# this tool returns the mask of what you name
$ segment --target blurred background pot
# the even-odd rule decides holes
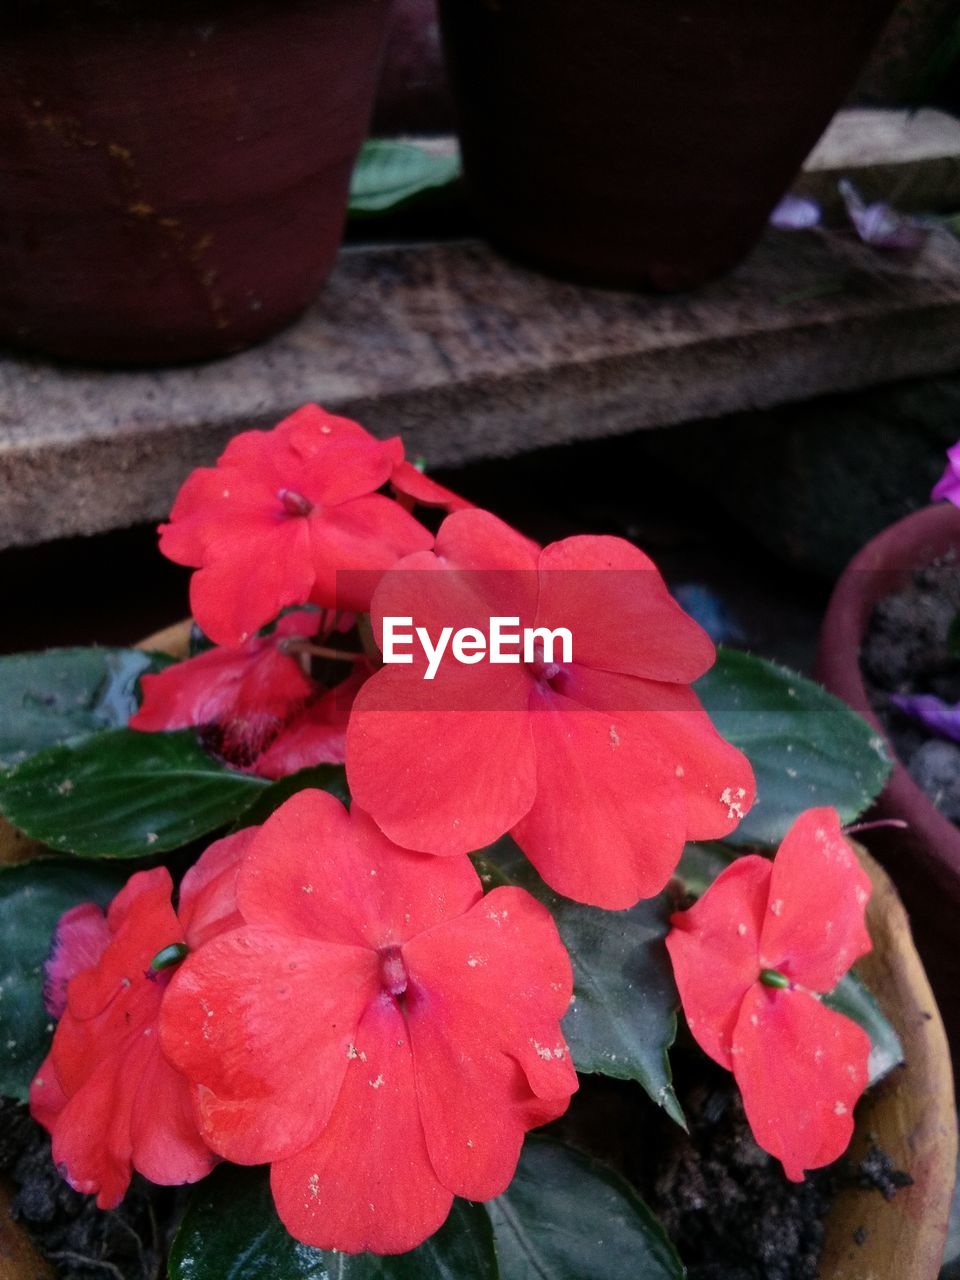
[[[689,0],[665,5],[661,0],[555,0],[547,7],[535,0],[441,0],[440,13],[459,121],[468,186],[489,237],[512,253],[562,275],[599,284],[677,289],[699,284],[738,263],[760,236],[771,211],[850,88],[893,7],[893,0],[852,0],[840,8],[831,0]]]
[[[925,508],[895,523],[874,538],[854,557],[837,582],[823,621],[817,658],[817,673],[824,685],[869,721],[885,739],[894,764],[890,779],[871,816],[900,818],[909,823],[906,830],[879,830],[869,833],[870,847],[894,880],[910,916],[917,945],[931,979],[957,1060],[960,1047],[960,949],[957,944],[957,922],[960,917],[960,830],[933,805],[896,756],[870,703],[860,665],[860,652],[876,603],[904,586],[916,572],[947,553],[960,551],[960,511],[946,503]]]
[[[72,359],[113,363],[173,362],[226,354],[257,341],[292,319],[311,301],[330,270],[341,237],[352,165],[369,123],[391,0],[30,0],[13,0],[0,14],[0,340]]]

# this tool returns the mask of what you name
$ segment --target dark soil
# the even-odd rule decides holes
[[[824,1234],[824,1219],[838,1190],[849,1185],[874,1188],[888,1200],[913,1180],[875,1146],[853,1169],[844,1159],[826,1169],[808,1173],[804,1183],[789,1183],[778,1161],[761,1150],[752,1138],[733,1077],[697,1052],[678,1049],[673,1052],[675,1086],[689,1126],[687,1135],[661,1112],[652,1109],[634,1084],[585,1076],[570,1110],[553,1128],[561,1136],[609,1163],[634,1184],[667,1230],[688,1269],[689,1280],[815,1280]]]
[[[107,1213],[97,1209],[93,1198],[74,1192],[60,1176],[52,1160],[49,1137],[28,1115],[26,1108],[6,1099],[0,1099],[0,1178],[15,1185],[12,1212],[52,1264],[61,1280],[159,1280],[164,1274],[164,1261],[172,1231],[183,1197],[181,1191],[154,1187],[137,1177],[120,1207]]]
[[[892,743],[895,752],[932,803],[954,822],[960,822],[960,744],[932,734],[923,726],[890,703],[890,694],[936,694],[950,704],[960,701],[960,659],[949,651],[948,637],[952,623],[960,612],[960,566],[954,557],[947,557],[917,572],[905,587],[881,600],[874,609],[862,649],[861,664],[868,696]]]

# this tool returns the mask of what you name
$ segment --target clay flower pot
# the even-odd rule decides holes
[[[960,830],[937,810],[887,745],[894,764],[891,777],[877,804],[875,816],[901,818],[909,824],[907,830],[879,830],[870,834],[870,845],[895,882],[909,914],[922,958],[930,975],[955,1052],[960,1045],[960,951],[957,946],[956,920],[960,917]],[[923,509],[895,523],[871,540],[851,561],[835,587],[822,625],[816,672],[825,686],[855,709],[885,736],[868,698],[859,663],[860,648],[876,602],[899,589],[918,570],[952,549],[960,549],[960,511],[946,503]]]
[[[847,1190],[837,1196],[828,1218],[819,1280],[851,1280],[868,1276],[883,1280],[936,1280],[945,1241],[957,1160],[957,1123],[951,1066],[945,1031],[928,981],[912,940],[906,913],[888,876],[864,849],[857,850],[874,886],[866,918],[874,950],[860,961],[856,970],[874,994],[903,1044],[905,1063],[866,1095],[858,1108],[850,1156],[859,1160],[871,1145],[879,1145],[915,1182],[887,1203],[876,1190]],[[10,1216],[0,1187],[0,1280],[48,1280],[52,1275]],[[190,623],[182,622],[149,636],[138,647],[184,658],[189,648]],[[0,818],[0,862],[4,861],[3,825]]]
[[[161,363],[224,355],[257,341],[295,317],[315,296],[331,267],[342,233],[351,168],[368,126],[391,0],[175,0],[158,6],[145,0],[33,0],[6,6],[0,20],[0,340],[71,359],[111,363]]]
[[[758,239],[774,206],[851,86],[893,5],[893,0],[851,0],[840,9],[830,0],[696,0],[679,6],[658,0],[555,0],[547,7],[535,0],[440,0],[440,14],[459,119],[467,183],[490,238],[512,253],[564,276],[599,284],[677,289],[699,284],[736,264]]]

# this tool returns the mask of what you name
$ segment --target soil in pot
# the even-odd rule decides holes
[[[935,694],[951,705],[960,701],[960,659],[950,648],[951,626],[960,612],[960,564],[955,556],[946,556],[915,572],[899,590],[883,598],[875,607],[862,646],[861,663],[867,692],[899,759],[903,762],[915,782],[946,818],[960,824],[960,745],[934,733],[895,706],[890,697],[894,694]]]

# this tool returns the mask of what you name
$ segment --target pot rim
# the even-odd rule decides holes
[[[883,793],[883,811],[894,816],[909,815],[912,830],[937,856],[930,862],[938,868],[940,881],[955,888],[960,875],[960,829],[936,809],[900,760],[870,702],[860,667],[860,651],[874,606],[884,597],[898,590],[916,570],[927,565],[951,549],[960,550],[960,510],[949,503],[939,503],[914,512],[884,529],[858,552],[843,571],[833,591],[822,622],[816,661],[816,675],[825,687],[857,711],[879,733],[892,763],[892,772]]]

